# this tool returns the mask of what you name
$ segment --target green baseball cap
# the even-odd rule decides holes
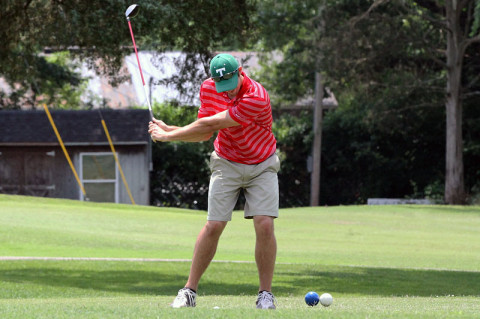
[[[211,76],[215,83],[216,91],[219,93],[232,90],[236,88],[238,83],[238,74],[239,63],[232,55],[228,54],[218,54],[211,60],[210,64],[210,68]]]

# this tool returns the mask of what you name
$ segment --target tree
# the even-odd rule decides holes
[[[263,27],[274,40],[264,42],[271,48],[281,49],[285,60],[278,64],[277,70],[284,70],[283,76],[280,80],[280,71],[272,72],[269,78],[281,96],[290,100],[310,94],[313,88],[314,62],[318,54],[314,44],[319,41],[323,44],[321,69],[326,75],[327,84],[337,91],[338,99],[367,92],[372,102],[369,111],[371,118],[383,124],[384,128],[395,127],[393,114],[401,114],[411,108],[424,108],[437,107],[442,93],[446,112],[445,189],[445,201],[450,204],[459,204],[465,201],[462,135],[462,98],[475,95],[474,89],[479,83],[478,73],[465,72],[464,60],[468,55],[470,59],[478,58],[478,54],[466,54],[467,50],[479,42],[480,0],[438,1],[398,1],[394,0],[356,1],[327,1],[324,20],[326,24],[324,34],[315,34],[315,5],[309,1],[301,4],[282,2],[263,8],[273,19]],[[397,104],[387,102],[398,96],[405,96],[403,107],[387,108]],[[297,31],[297,36],[290,38],[289,42],[279,42],[280,34],[292,33]],[[294,28],[289,22],[299,17],[300,21]],[[423,96],[416,94],[420,90],[429,93]],[[275,30],[273,25],[283,25]]]
[[[438,62],[444,69],[446,73],[446,94],[445,98],[446,116],[446,145],[445,202],[449,204],[464,204],[466,198],[464,182],[463,143],[462,132],[463,110],[463,96],[465,92],[462,81],[462,73],[464,66],[464,60],[466,51],[472,44],[480,42],[480,0],[446,0],[444,1],[411,1],[407,3],[407,7],[412,15],[417,14],[429,24],[433,30],[437,30],[445,34],[446,42],[445,55],[444,59],[439,59],[433,56],[433,60]],[[442,50],[431,43],[427,43],[428,49],[432,52],[436,49]],[[386,1],[379,0],[369,9]]]
[[[43,93],[42,81],[46,78],[58,78],[54,67],[47,61],[42,53],[46,50],[53,51],[70,51],[71,56],[86,62],[99,73],[109,76],[113,84],[125,80],[117,75],[124,56],[132,53],[131,41],[124,13],[129,4],[125,1],[115,0],[96,1],[54,0],[21,0],[19,1],[7,1],[0,6],[0,37],[2,41],[2,49],[0,53],[0,74],[14,87],[18,88],[16,93],[28,97],[33,91],[33,96]],[[253,7],[245,0],[207,0],[200,2],[192,0],[185,1],[165,0],[146,0],[141,3],[141,13],[134,19],[133,26],[138,46],[142,50],[153,50],[159,52],[167,50],[178,50],[188,53],[188,59],[178,62],[182,67],[183,72],[175,78],[174,84],[183,89],[185,81],[199,81],[207,76],[208,64],[212,51],[223,45],[233,46],[245,42],[246,32],[249,28],[249,14]],[[196,70],[198,62],[204,63],[204,72]],[[75,85],[71,76],[64,79]],[[31,84],[37,81],[40,92]],[[62,82],[57,85],[62,87]]]
[[[450,204],[463,204],[465,201],[464,178],[463,149],[462,126],[463,116],[462,93],[462,75],[463,63],[466,51],[469,46],[480,41],[479,25],[480,17],[480,1],[476,1],[475,17],[474,14],[474,1],[460,1],[447,0],[445,3],[445,15],[444,26],[447,35],[446,60],[447,79],[446,98],[446,156],[445,201]]]
[[[446,42],[445,54],[444,58],[438,58],[438,53],[432,55],[432,60],[439,63],[446,73],[445,107],[446,111],[446,148],[445,157],[446,161],[445,176],[445,190],[444,201],[449,204],[464,204],[466,199],[464,183],[463,143],[462,132],[463,110],[463,99],[465,92],[462,80],[462,73],[464,66],[465,53],[469,46],[480,42],[480,0],[447,0],[445,1],[408,1],[406,7],[412,16],[418,15],[427,23],[428,27],[425,31],[445,34]],[[425,41],[423,48],[431,52],[443,50],[436,43]],[[372,9],[388,1],[377,0],[361,18],[365,17]]]

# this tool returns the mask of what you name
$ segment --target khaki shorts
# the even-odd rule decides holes
[[[232,212],[237,202],[241,190],[243,190],[246,202],[245,204],[244,217],[250,219],[257,215],[271,216],[275,218],[278,218],[279,202],[278,179],[277,173],[280,168],[280,161],[276,153],[271,156],[262,163],[251,165],[242,164],[223,159],[213,152],[210,159],[210,168],[212,173],[210,181],[208,200],[208,220],[217,221],[230,221],[232,217]]]

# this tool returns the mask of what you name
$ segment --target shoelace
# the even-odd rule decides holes
[[[265,302],[276,304],[276,300],[273,294],[266,292],[262,292],[259,296],[258,302],[261,304],[263,304]]]
[[[195,297],[193,292],[191,290],[187,289],[182,289],[181,292],[182,300],[185,300],[189,305],[193,305],[193,301]],[[180,295],[180,292],[179,293]]]

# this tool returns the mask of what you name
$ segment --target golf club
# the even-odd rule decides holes
[[[128,23],[131,36],[136,56],[137,62],[141,77],[143,85],[145,96],[148,106],[150,114],[151,119],[153,120],[154,116],[153,115],[152,109],[148,95],[146,86],[142,70],[140,63],[136,45],[130,19],[134,17],[138,14],[139,8],[138,4],[133,4],[129,6],[125,12],[125,15]]]

